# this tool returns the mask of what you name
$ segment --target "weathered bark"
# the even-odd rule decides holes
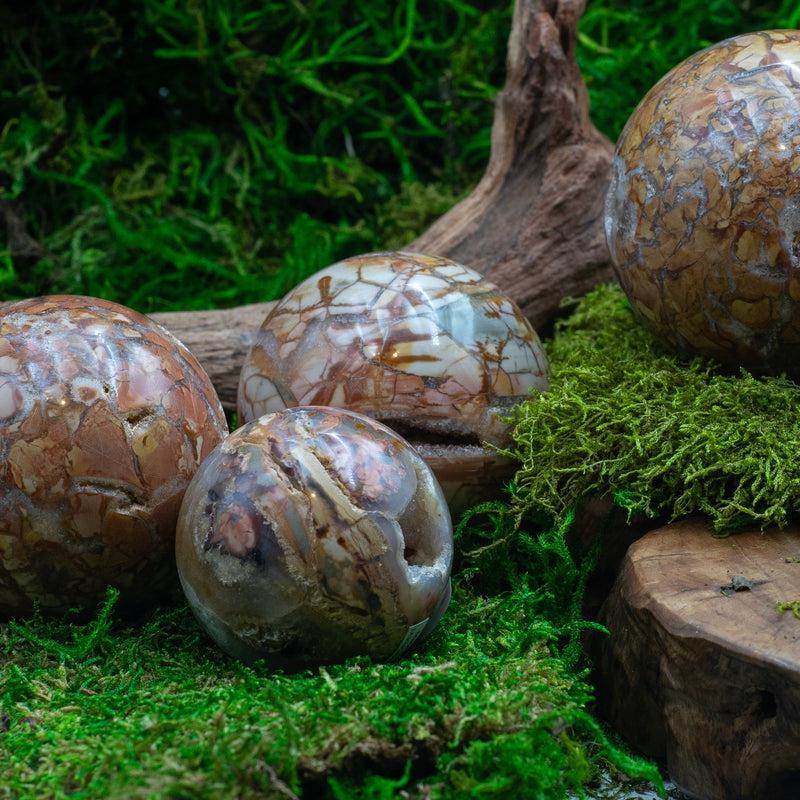
[[[473,192],[408,247],[412,250],[446,256],[481,271],[513,297],[537,328],[554,318],[563,296],[578,296],[612,275],[602,224],[603,203],[610,176],[612,144],[593,127],[589,118],[587,92],[575,59],[576,29],[585,4],[582,0],[517,0],[508,47],[506,85],[497,98],[492,135],[491,157],[484,176]]]
[[[789,612],[780,613],[778,602],[800,599],[800,529],[762,533],[755,529],[716,539],[705,521],[687,520],[649,533],[630,547],[613,590],[599,616],[612,635],[593,639],[599,708],[635,747],[651,757],[665,760],[672,779],[693,796],[715,800],[796,798],[800,792],[800,621]]]

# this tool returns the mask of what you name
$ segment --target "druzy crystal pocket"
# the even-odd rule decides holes
[[[451,521],[442,493],[431,471],[410,444],[373,419],[339,409],[310,407],[290,409],[263,417],[238,429],[207,458],[190,484],[181,509],[176,546],[179,575],[189,603],[201,624],[223,649],[246,662],[263,657],[272,666],[293,669],[340,661],[359,654],[385,660],[398,656],[430,633],[448,606],[453,549]]]
[[[246,360],[239,385],[238,409],[243,422],[286,407],[307,404],[343,407],[375,417],[400,430],[421,432],[422,440],[430,434],[503,444],[509,434],[501,416],[532,389],[546,390],[548,383],[546,357],[536,334],[515,304],[475,271],[447,259],[407,253],[376,253],[347,259],[322,270],[291,291],[268,315]]]

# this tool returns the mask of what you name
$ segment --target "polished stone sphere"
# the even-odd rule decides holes
[[[628,121],[617,145],[605,216],[606,236],[617,275],[638,316],[663,342],[682,353],[709,356],[733,367],[743,366],[756,372],[797,371],[800,366],[800,32],[788,30],[744,34],[727,40],[694,55],[673,69],[649,92]]]
[[[306,404],[342,407],[369,415],[406,434],[430,440],[432,435],[469,442],[508,443],[509,431],[502,417],[532,389],[548,389],[548,365],[540,340],[517,306],[479,273],[447,259],[416,254],[386,252],[352,257],[321,270],[290,292],[269,313],[243,366],[237,401],[241,421],[248,421],[282,408]]]
[[[59,613],[73,607],[94,608],[111,585],[121,590],[121,608],[138,608],[156,603],[174,580],[174,533],[182,495],[199,464],[228,431],[224,414],[208,377],[189,351],[165,330],[142,315],[114,303],[87,297],[51,296],[15,303],[0,309],[0,616],[26,614],[36,601],[44,612]]]
[[[384,425],[359,414],[325,407],[299,407],[267,415],[238,429],[207,458],[188,487],[181,509],[176,544],[178,571],[187,599],[200,624],[226,652],[248,663],[263,658],[272,667],[293,670],[341,661],[360,654],[383,660],[395,658],[426,637],[438,622],[449,602],[453,542],[450,515],[434,476],[413,448]]]

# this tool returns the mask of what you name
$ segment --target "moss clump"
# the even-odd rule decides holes
[[[390,797],[401,786],[415,797],[517,797],[521,786],[528,797],[563,797],[567,791],[579,792],[596,777],[599,762],[618,766],[631,775],[660,782],[656,770],[616,749],[585,709],[592,695],[582,676],[561,653],[561,632],[543,617],[547,593],[530,591],[522,581],[510,592],[487,598],[457,582],[453,606],[425,651],[395,664],[376,665],[367,660],[291,676],[245,667],[225,657],[203,637],[186,607],[159,612],[139,629],[113,627],[109,611],[113,596],[94,624],[83,626],[37,620],[0,626],[0,797],[20,799],[73,796],[115,798],[176,797],[208,798],[319,797]]]
[[[516,454],[523,464],[517,476],[516,512],[545,512],[559,518],[590,495],[610,495],[628,511],[670,517],[699,513],[709,515],[719,532],[745,524],[784,525],[800,510],[800,387],[783,377],[756,378],[743,371],[737,375],[723,374],[714,364],[696,358],[687,364],[668,352],[638,323],[622,291],[614,285],[595,289],[559,327],[548,348],[553,371],[551,391],[525,402],[516,410],[514,433]]]
[[[791,601],[781,601],[776,604],[776,610],[780,613],[785,613],[789,610],[796,619],[800,620],[800,600],[795,600]]]

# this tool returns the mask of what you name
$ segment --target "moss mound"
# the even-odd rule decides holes
[[[658,782],[656,770],[614,748],[585,708],[592,695],[581,674],[564,657],[559,642],[564,634],[544,618],[546,597],[521,585],[499,597],[482,597],[461,582],[442,628],[424,652],[396,664],[376,665],[364,659],[314,673],[286,676],[243,666],[220,654],[202,635],[185,606],[158,613],[140,629],[111,627],[112,596],[94,624],[81,626],[37,620],[0,627],[0,650],[5,664],[0,677],[0,797],[181,798],[391,797],[402,787],[413,797],[562,797],[592,781],[601,762]]]
[[[675,517],[695,513],[709,514],[719,532],[747,524],[785,525],[800,509],[800,387],[783,377],[756,378],[744,371],[737,375],[724,374],[712,363],[698,359],[686,363],[661,348],[658,343],[636,320],[623,292],[616,286],[602,286],[588,295],[559,327],[548,347],[553,373],[551,391],[523,403],[514,416],[515,453],[521,462],[514,501],[517,514],[546,512],[558,520],[589,495],[611,495],[623,508],[653,516]]]

